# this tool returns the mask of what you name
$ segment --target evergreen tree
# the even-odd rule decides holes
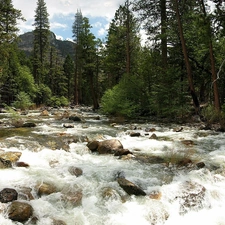
[[[17,55],[18,51],[17,47],[15,43],[17,36],[17,31],[19,30],[17,26],[17,20],[24,20],[20,10],[15,9],[13,5],[11,0],[2,0],[0,3],[0,89],[1,99],[3,103],[10,104],[14,100],[17,90],[17,85],[16,80],[19,73],[19,61]]]
[[[83,81],[87,81],[86,82],[89,88],[89,92],[87,88],[84,88],[83,95],[84,95],[84,99],[87,101],[88,98],[92,100],[93,108],[98,110],[99,106],[97,95],[96,83],[98,82],[96,78],[96,68],[97,66],[96,61],[97,57],[96,52],[97,51],[96,47],[97,41],[95,40],[95,36],[91,33],[90,28],[91,30],[91,26],[89,23],[89,19],[85,17],[83,19],[82,32],[80,36],[80,42],[82,49],[82,56],[83,68],[82,66],[83,74]]]
[[[46,4],[44,0],[38,0],[37,3],[37,7],[35,11],[35,21],[33,25],[35,29],[34,30],[34,40],[33,61],[33,72],[36,83],[39,84],[44,82],[47,71],[46,62],[47,62],[46,58],[48,53],[49,53],[50,39],[50,33],[49,28],[50,28],[49,24],[47,8]]]
[[[73,86],[74,82],[73,83],[74,76],[74,61],[73,61],[71,56],[69,55],[68,54],[64,62],[63,66],[64,76],[66,77],[67,83],[67,98],[71,100],[72,100],[73,90],[72,92],[74,85]]]
[[[134,74],[137,68],[137,56],[140,49],[139,29],[137,21],[132,13],[129,8],[129,1],[127,1],[124,6],[120,6],[116,12],[114,18],[110,24],[106,44],[104,67],[106,73],[108,77],[108,81],[109,87],[113,87],[114,85],[118,84],[120,80],[124,74]]]
[[[20,20],[24,20],[24,18],[23,18],[20,10],[14,8],[12,2],[12,0],[1,0],[0,3],[0,45],[4,43],[11,43],[17,38],[17,34],[16,34],[19,30],[17,26],[17,21]]]
[[[82,78],[81,73],[82,73],[81,69],[82,65],[81,52],[82,48],[80,42],[81,42],[80,38],[81,32],[82,34],[83,18],[82,13],[81,11],[77,11],[76,15],[75,13],[75,19],[72,28],[73,35],[73,39],[75,43],[75,62],[74,81],[74,102],[77,106],[81,101],[82,103],[82,93],[81,95]]]

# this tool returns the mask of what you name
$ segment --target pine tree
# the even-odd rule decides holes
[[[120,80],[124,74],[134,74],[137,68],[137,56],[140,49],[140,40],[138,34],[139,29],[138,24],[136,19],[129,8],[129,1],[126,1],[125,5],[121,5],[116,12],[114,17],[110,25],[106,43],[106,47],[104,65],[105,63],[104,69],[107,74],[108,78],[108,86],[111,87],[119,83]]]
[[[47,7],[45,1],[43,0],[38,0],[37,5],[37,7],[35,11],[35,21],[33,25],[35,29],[34,30],[34,41],[33,62],[33,71],[35,80],[37,84],[43,83],[45,78],[44,78],[46,74],[46,68],[45,61],[47,54],[49,50],[50,42],[50,32],[49,28],[50,28],[48,17],[49,15],[47,11]]]
[[[72,94],[73,87],[74,81],[73,83],[74,73],[74,63],[71,56],[69,55],[68,54],[65,60],[63,65],[64,75],[66,77],[67,83],[67,97],[68,99],[72,99],[72,96],[73,92]]]
[[[1,99],[4,103],[9,104],[14,100],[15,95],[17,91],[17,85],[16,80],[19,73],[19,61],[17,57],[17,53],[18,51],[17,47],[15,43],[17,36],[17,31],[19,30],[17,26],[17,20],[24,20],[20,10],[15,9],[13,5],[11,0],[1,0],[0,3],[0,91]]]
[[[81,51],[80,36],[82,32],[83,20],[82,12],[81,11],[77,11],[76,15],[75,13],[75,19],[72,28],[73,35],[73,39],[75,43],[75,62],[74,81],[74,102],[77,106],[79,103],[80,102],[82,102],[81,85],[82,78],[81,73],[82,62],[81,57]]]
[[[22,16],[21,11],[14,8],[12,2],[12,0],[1,0],[0,3],[0,44],[5,43],[12,43],[18,35],[16,34],[19,30],[17,26],[17,21],[20,20],[24,20],[24,18]]]

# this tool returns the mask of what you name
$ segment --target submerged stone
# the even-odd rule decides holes
[[[123,188],[124,191],[130,195],[143,196],[147,195],[146,194],[142,189],[133,183],[128,180],[124,178],[120,177],[121,178],[117,178],[117,182],[118,182],[121,188]]]
[[[1,191],[0,192],[0,202],[4,203],[11,202],[15,200],[17,200],[18,194],[16,190],[11,188],[5,188]]]
[[[31,205],[27,203],[24,202],[14,201],[9,206],[7,211],[8,215],[9,218],[14,221],[23,222],[27,221],[33,214],[33,209]]]

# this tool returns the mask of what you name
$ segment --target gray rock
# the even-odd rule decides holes
[[[146,194],[142,189],[133,183],[126,179],[122,177],[118,177],[120,178],[117,178],[117,181],[121,188],[123,188],[123,189],[127,194],[132,195],[141,196],[145,196]]]

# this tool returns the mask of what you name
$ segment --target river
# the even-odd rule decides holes
[[[34,210],[37,225],[51,225],[55,221],[63,221],[68,225],[166,225],[183,224],[225,225],[225,134],[213,131],[199,130],[199,125],[188,126],[182,125],[182,129],[178,133],[177,130],[181,125],[172,124],[168,125],[148,122],[132,123],[112,123],[107,117],[93,112],[87,108],[66,109],[67,111],[78,114],[83,117],[83,122],[74,122],[64,118],[59,118],[63,110],[54,110],[47,116],[40,116],[40,111],[32,111],[21,117],[26,120],[34,122],[38,126],[31,128],[13,128],[7,125],[1,127],[0,150],[22,152],[19,161],[27,163],[30,167],[16,167],[0,170],[0,191],[4,188],[13,188],[18,190],[22,187],[30,188],[34,198],[29,201]],[[101,141],[107,139],[118,139],[125,149],[129,149],[133,154],[129,157],[120,157],[112,155],[101,155],[91,152],[87,146],[87,140],[97,140]],[[130,181],[137,185],[146,192],[146,196],[128,195],[119,185],[116,178],[121,173]],[[52,184],[58,190],[50,194],[39,196],[37,192],[37,186],[44,183]],[[2,225],[22,224],[8,219],[5,211],[1,209],[5,208],[9,203],[0,203],[0,223]],[[66,193],[71,193],[77,191],[82,194],[79,204],[75,205],[69,201],[63,200],[62,195]],[[191,159],[191,164],[178,166],[177,161],[186,158]],[[75,176],[71,173],[69,168],[78,168],[82,170],[81,176]],[[2,113],[1,118],[2,124],[7,124],[10,119],[9,115]],[[202,161],[206,165],[202,168],[195,165]],[[74,126],[70,128],[63,126],[68,123]],[[141,134],[138,136],[129,135],[134,132]],[[153,132],[157,138],[150,138]],[[165,161],[157,161],[158,158]]]

